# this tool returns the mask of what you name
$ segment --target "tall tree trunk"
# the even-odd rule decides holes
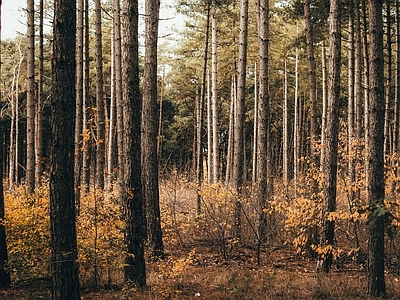
[[[310,157],[313,162],[317,163],[316,151],[315,151],[317,140],[317,124],[316,120],[317,106],[317,98],[316,75],[316,69],[314,51],[314,37],[312,25],[312,20],[311,15],[310,4],[309,0],[303,0],[305,25],[306,33],[306,47],[307,51],[308,71],[309,96],[310,106]]]
[[[325,156],[323,168],[324,178],[323,226],[322,246],[327,247],[326,253],[323,258],[323,272],[329,272],[331,268],[333,257],[332,248],[334,244],[334,229],[335,223],[330,217],[330,213],[336,211],[337,164],[338,144],[339,122],[340,77],[341,53],[341,0],[332,0],[330,7],[330,22],[329,20],[330,44],[329,74],[328,83],[328,100],[326,128],[324,128],[326,137],[325,148]]]
[[[197,137],[196,154],[197,152],[196,161],[196,169],[197,191],[197,213],[200,214],[201,212],[201,200],[200,191],[203,180],[203,139],[204,131],[203,127],[204,119],[204,109],[206,89],[206,76],[207,72],[208,52],[209,44],[210,10],[210,5],[211,1],[209,0],[207,2],[207,13],[206,26],[205,39],[203,59],[203,63],[202,78],[200,96],[199,103],[199,107],[197,127]]]
[[[254,106],[253,137],[253,156],[252,161],[253,159],[252,168],[252,182],[253,186],[254,186],[256,182],[257,172],[257,159],[258,161],[257,152],[257,143],[258,129],[257,131],[258,125],[258,92],[257,87],[258,83],[257,68],[257,62],[255,62],[254,67]]]
[[[43,158],[42,160],[43,152],[43,99],[44,71],[44,32],[44,0],[40,0],[39,7],[39,15],[40,13],[39,22],[39,74],[37,96],[36,102],[35,117],[35,176],[35,186],[37,187],[41,184],[41,180],[43,169]]]
[[[300,157],[300,144],[301,140],[300,131],[300,123],[301,117],[300,119],[299,98],[298,94],[299,88],[299,50],[296,44],[295,55],[295,77],[294,106],[294,146],[293,153],[294,159],[293,157],[294,163],[294,180],[295,190],[297,190],[297,185],[299,173]],[[297,32],[297,26],[296,29]]]
[[[283,138],[283,174],[283,180],[285,187],[287,186],[289,178],[288,161],[289,154],[288,133],[288,94],[287,71],[287,59],[285,56],[284,61],[284,67],[283,96],[283,134],[282,132]]]
[[[219,179],[219,130],[218,121],[219,117],[218,106],[218,87],[217,48],[217,21],[216,10],[217,6],[215,0],[211,0],[211,5],[212,13],[211,11],[212,21],[212,52],[211,50],[212,70],[211,78],[212,86],[212,133],[212,166],[213,184],[217,183]]]
[[[131,282],[140,286],[146,286],[146,271],[144,255],[144,234],[145,222],[143,212],[143,203],[141,169],[141,99],[139,85],[138,22],[139,18],[138,7],[138,2],[135,0],[126,0],[123,9],[123,21],[124,27],[122,72],[123,106],[124,115],[123,118],[125,126],[123,148],[124,158],[122,193],[125,217],[125,242],[126,252],[124,272],[126,282]]]
[[[8,253],[7,249],[6,234],[5,226],[2,224],[0,224],[0,289],[7,288],[11,285],[11,279],[9,270],[7,267]],[[0,122],[0,175],[0,220],[3,220],[5,216],[4,193],[3,186],[3,180],[4,176],[3,171],[3,148],[4,144],[3,139],[4,135],[3,134],[3,123],[1,119]],[[2,0],[0,0],[0,47],[2,42],[1,35],[1,31],[2,25],[1,21],[2,17]],[[0,79],[2,74],[1,53],[1,46],[0,49]],[[0,93],[0,101],[2,97]]]
[[[384,136],[384,155],[392,154],[390,150],[391,142],[390,126],[393,119],[392,112],[391,113],[392,105],[392,44],[391,38],[392,40],[391,26],[392,28],[391,16],[390,9],[391,11],[390,0],[386,0],[386,47],[385,47],[387,55],[386,68],[386,73],[385,96],[385,103]],[[392,163],[392,159],[389,157],[390,164]]]
[[[384,98],[384,70],[382,1],[376,0],[369,0],[369,59],[370,63],[369,68],[370,72],[369,83],[369,104],[368,108],[369,114],[369,128],[366,142],[368,143],[367,162],[367,199],[371,211],[368,217],[368,229],[369,233],[368,246],[368,295],[375,297],[386,297],[386,288],[384,276],[384,243],[385,215],[380,213],[384,205],[385,192],[384,169],[384,154],[383,150],[384,136],[384,125],[382,121],[385,115]]]
[[[395,176],[397,177],[399,173],[399,138],[400,100],[400,5],[399,1],[396,1],[395,11],[396,10],[395,16],[396,36],[396,57],[395,80],[394,110],[393,133],[393,152],[395,155],[396,160],[395,161],[395,169],[394,167]],[[391,189],[393,194],[397,194],[398,182],[394,180]]]
[[[212,182],[213,174],[212,159],[212,113],[211,94],[211,86],[210,88],[211,83],[210,76],[209,72],[207,72],[207,181],[210,185]]]
[[[240,19],[239,48],[238,76],[237,85],[237,102],[235,113],[235,119],[233,157],[232,184],[240,197],[241,192],[244,179],[242,174],[245,172],[244,165],[244,127],[246,110],[245,109],[246,75],[247,62],[248,28],[248,7],[249,5],[248,0],[241,0]],[[234,227],[235,237],[239,239],[241,238],[241,204],[239,199],[235,205],[235,223]]]
[[[266,237],[266,233],[265,214],[263,210],[266,206],[266,200],[268,192],[267,188],[268,172],[268,164],[269,122],[269,116],[270,112],[269,105],[269,96],[268,92],[269,80],[268,74],[269,56],[269,0],[258,0],[256,4],[257,12],[258,41],[259,47],[260,68],[259,75],[260,81],[259,94],[258,115],[257,156],[258,159],[256,185],[256,197],[258,205],[258,235],[260,241],[264,241]]]
[[[90,130],[88,127],[88,119],[90,104],[90,93],[89,91],[90,87],[89,66],[90,68],[89,43],[89,0],[84,0],[84,30],[83,53],[83,77],[84,75],[83,84],[83,109],[82,107],[83,112],[82,119],[83,127],[83,131],[85,138],[83,139],[82,148],[83,155],[82,162],[82,169],[81,190],[85,193],[88,189],[90,181],[90,171],[89,167],[90,163],[90,139],[89,135]]]
[[[225,183],[227,187],[230,183],[231,184],[232,177],[233,161],[234,127],[235,119],[235,112],[237,97],[237,85],[236,74],[232,75],[231,84],[230,107],[229,116],[228,139],[227,151],[226,168]]]
[[[158,259],[164,257],[159,202],[159,180],[157,156],[157,130],[158,126],[157,113],[157,45],[160,3],[159,0],[146,0],[145,7],[146,14],[145,23],[145,62],[143,82],[143,93],[142,128],[143,172],[142,176],[143,180],[144,194],[146,205],[147,229],[150,251],[151,258]]]
[[[76,76],[76,111],[75,134],[74,140],[75,142],[75,159],[74,164],[75,186],[76,191],[75,196],[75,200],[78,213],[79,214],[80,207],[81,185],[81,170],[83,157],[82,146],[83,120],[83,106],[84,70],[83,52],[84,40],[84,0],[77,0],[77,31]]]
[[[355,92],[354,90],[355,98],[355,104],[356,124],[355,135],[358,140],[357,144],[359,144],[363,131],[362,132],[363,116],[363,104],[362,99],[363,95],[362,78],[362,72],[363,68],[362,66],[363,62],[362,49],[361,24],[360,7],[360,0],[354,0],[354,9],[355,31],[354,39],[355,55]]]
[[[355,180],[355,155],[354,150],[355,142],[354,144],[355,137],[354,133],[355,117],[355,74],[354,37],[354,4],[353,0],[349,0],[349,9],[348,32],[348,120],[347,124],[348,128],[348,176],[350,183],[350,188],[348,196],[348,201],[350,212],[352,212],[353,208],[354,196],[354,192],[353,188]]]
[[[35,143],[34,145],[35,137],[35,87],[34,89],[35,81],[35,47],[34,4],[34,0],[27,0],[27,34],[28,40],[27,55],[26,86],[27,98],[26,102],[27,108],[27,123],[26,127],[27,131],[26,142],[26,178],[27,192],[30,194],[34,192],[35,186]]]
[[[362,4],[363,32],[363,52],[364,62],[363,61],[364,69],[364,87],[368,87],[369,83],[369,76],[370,70],[369,66],[370,62],[368,54],[368,49],[369,47],[367,35],[368,30],[367,15],[366,0],[362,0]],[[367,142],[369,127],[369,93],[367,88],[364,88],[364,138]],[[368,143],[365,143],[365,151],[368,151]]]
[[[53,43],[53,61],[52,65],[53,77],[52,85],[51,120],[50,177],[50,212],[51,234],[52,266],[52,299],[69,300],[80,299],[77,253],[76,226],[74,190],[74,132],[75,110],[75,93],[76,13],[76,2],[67,0],[55,0],[54,4]]]
[[[323,40],[321,58],[322,62],[322,102],[323,106],[322,110],[321,141],[321,145],[325,145],[326,136],[326,132],[325,130],[326,126],[327,106],[327,85],[326,64],[326,53],[325,40]],[[324,164],[325,155],[325,151],[324,147],[321,147],[321,155],[320,162],[321,166],[320,169],[322,172],[322,168]]]
[[[103,63],[102,44],[102,40],[101,1],[99,0],[95,0],[96,26],[96,101],[97,111],[95,112],[96,136],[96,185],[98,189],[103,190],[104,188],[104,181],[105,159],[105,111],[104,107],[103,74]]]
[[[113,0],[113,17],[114,22],[113,26],[114,30],[114,59],[115,81],[115,99],[117,111],[117,116],[116,120],[117,128],[117,146],[118,152],[117,156],[118,164],[118,178],[117,182],[121,182],[123,171],[123,134],[124,130],[123,123],[123,109],[121,89],[122,84],[121,73],[122,72],[121,65],[121,33],[120,10],[120,0]]]

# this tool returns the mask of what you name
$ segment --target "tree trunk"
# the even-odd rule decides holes
[[[284,63],[284,76],[283,89],[284,93],[283,97],[284,101],[283,106],[283,134],[282,132],[283,138],[283,181],[286,188],[289,180],[288,159],[289,155],[288,154],[289,150],[288,137],[288,94],[287,71],[287,60],[285,56]]]
[[[254,67],[254,106],[253,137],[253,156],[252,161],[253,159],[252,170],[252,181],[253,187],[256,183],[257,171],[257,162],[258,158],[257,155],[257,151],[258,121],[258,92],[257,87],[258,83],[257,68],[257,62],[255,62]]]
[[[104,188],[104,181],[105,159],[105,111],[104,107],[103,74],[103,63],[102,44],[102,40],[101,1],[99,0],[95,0],[96,28],[96,102],[97,110],[95,113],[96,137],[96,187],[101,190],[105,189]]]
[[[218,121],[219,117],[218,106],[218,84],[217,51],[217,27],[216,10],[217,6],[215,0],[211,0],[211,5],[212,13],[211,11],[212,21],[212,49],[211,53],[212,65],[212,72],[211,76],[212,88],[212,100],[211,98],[212,106],[212,156],[213,160],[212,163],[212,167],[213,183],[216,184],[219,179],[219,130]]]
[[[329,23],[330,31],[330,45],[328,89],[328,100],[326,128],[324,128],[326,137],[325,148],[325,156],[323,168],[324,178],[324,184],[323,188],[324,192],[323,211],[323,235],[322,246],[328,247],[323,258],[323,272],[329,272],[331,268],[333,259],[332,248],[334,244],[334,230],[335,222],[329,217],[330,213],[336,210],[337,165],[339,122],[340,77],[341,53],[341,0],[332,0],[330,7],[330,19]]]
[[[207,66],[208,58],[209,38],[210,16],[210,0],[207,0],[207,13],[206,26],[205,41],[203,59],[203,65],[202,76],[201,89],[199,103],[199,107],[197,127],[197,137],[196,154],[197,152],[196,161],[196,169],[197,191],[197,214],[201,214],[201,200],[200,191],[203,180],[203,139],[204,131],[203,127],[204,121],[204,110],[206,87],[206,82]]]
[[[35,137],[35,87],[34,89],[35,81],[35,47],[34,4],[34,0],[27,0],[27,36],[28,40],[27,53],[26,86],[27,98],[26,103],[27,107],[26,114],[27,123],[26,128],[27,128],[26,145],[26,185],[28,194],[32,194],[34,192],[35,184],[35,149],[34,145]]]
[[[232,184],[240,198],[241,192],[244,179],[243,174],[245,172],[244,165],[244,127],[246,110],[245,109],[246,75],[247,62],[248,28],[248,7],[249,5],[248,0],[241,0],[240,19],[239,50],[238,76],[237,79],[237,97],[235,115],[234,141],[233,156]],[[234,227],[235,237],[239,239],[241,238],[241,204],[239,199],[235,206],[235,225]]]
[[[6,236],[5,226],[1,224],[0,227],[0,289],[8,288],[11,284],[10,272],[7,267],[8,253],[7,249]],[[0,134],[1,132],[0,141],[0,220],[3,220],[5,216],[4,194],[3,185],[3,180],[4,176],[3,175],[3,143],[4,145],[3,138],[3,123],[0,119]],[[0,0],[0,45],[2,40],[1,37],[1,31],[2,25],[1,21],[2,17],[2,0]],[[2,67],[0,63],[0,78],[2,74]],[[0,57],[2,57],[1,54],[1,46],[0,49]],[[2,97],[0,94],[0,101]]]
[[[145,9],[146,13],[145,24],[145,62],[143,82],[143,94],[142,127],[143,173],[143,184],[146,207],[147,227],[147,231],[151,257],[155,259],[163,258],[164,254],[161,225],[159,202],[159,180],[157,154],[157,131],[158,127],[157,112],[157,46],[160,0],[146,0]]]
[[[124,129],[123,124],[123,109],[121,89],[122,84],[121,73],[121,29],[120,14],[119,10],[120,6],[119,0],[113,0],[114,2],[113,8],[114,24],[113,23],[114,31],[114,59],[115,81],[115,98],[117,113],[116,121],[117,127],[117,147],[118,151],[117,155],[118,165],[118,178],[117,182],[121,182],[123,174],[123,133]]]
[[[53,77],[52,86],[51,121],[50,176],[50,212],[51,234],[52,266],[52,299],[60,299],[71,300],[80,299],[77,252],[75,217],[74,180],[74,131],[75,109],[75,90],[76,14],[76,2],[67,0],[56,0],[54,4],[53,43],[53,61],[52,65]]]
[[[325,41],[323,41],[322,48],[322,53],[321,57],[322,63],[322,102],[323,106],[322,110],[321,141],[321,145],[325,145],[326,136],[326,132],[325,130],[326,126],[327,104],[327,86],[326,65],[326,52]],[[325,151],[324,147],[321,147],[321,155],[320,162],[321,166],[320,169],[322,172],[322,167],[324,164],[325,155]]]
[[[84,0],[84,30],[83,53],[83,73],[84,78],[83,81],[83,109],[82,107],[83,113],[82,118],[83,128],[83,132],[85,137],[82,144],[83,151],[82,166],[82,171],[81,190],[85,193],[88,189],[90,181],[90,173],[89,169],[90,161],[90,140],[88,124],[90,103],[90,95],[89,91],[90,87],[90,78],[89,69],[90,65],[89,48],[89,0]]]
[[[390,150],[391,143],[390,132],[390,128],[393,118],[391,110],[393,105],[392,104],[392,42],[392,36],[391,29],[392,25],[390,13],[391,8],[390,4],[390,0],[386,0],[386,13],[387,11],[386,20],[386,51],[385,53],[387,58],[386,63],[386,73],[385,96],[385,100],[384,139],[384,154],[388,155],[392,154]],[[392,164],[392,157],[389,158],[389,163]]]
[[[141,175],[141,99],[139,85],[138,23],[139,17],[138,6],[138,2],[133,0],[128,0],[123,7],[124,28],[122,72],[123,106],[124,133],[123,182],[121,191],[124,208],[125,217],[125,245],[127,253],[125,258],[124,273],[126,282],[131,282],[140,286],[146,286],[146,271],[144,255],[144,234],[145,222],[143,214],[142,180]]]
[[[84,71],[83,56],[84,28],[83,24],[84,18],[84,0],[77,0],[77,38],[76,73],[76,112],[75,135],[74,139],[75,141],[75,159],[74,163],[75,185],[76,190],[75,197],[76,206],[79,214],[80,207],[81,185],[81,181],[82,153],[82,144],[83,122],[83,105]]]
[[[368,217],[368,229],[369,233],[368,246],[368,294],[373,297],[386,297],[386,289],[384,275],[384,244],[385,214],[380,213],[384,206],[385,191],[384,172],[384,154],[383,150],[384,136],[384,125],[382,121],[385,115],[384,98],[384,70],[383,35],[382,6],[382,2],[378,0],[369,0],[369,59],[370,63],[369,68],[370,72],[369,83],[369,105],[367,108],[369,112],[369,128],[366,142],[368,143],[367,162],[367,199],[371,211]]]
[[[269,96],[268,91],[269,79],[268,75],[269,53],[269,0],[258,0],[256,4],[257,10],[258,41],[259,47],[260,66],[259,77],[260,75],[259,99],[257,117],[258,121],[257,152],[258,163],[257,167],[256,190],[256,197],[258,205],[258,235],[260,241],[264,241],[266,237],[266,233],[265,214],[263,210],[266,206],[266,199],[268,195],[267,185],[268,175],[267,166],[268,168],[268,160],[269,116],[270,112],[269,105]]]
[[[310,157],[313,162],[317,162],[316,152],[317,134],[317,124],[316,120],[317,104],[317,98],[316,75],[316,69],[314,53],[314,37],[312,25],[312,21],[310,8],[310,4],[309,0],[303,0],[304,8],[304,14],[306,34],[306,47],[307,51],[308,71],[309,96],[310,106]]]
[[[37,187],[41,184],[41,180],[43,169],[43,123],[43,106],[44,108],[43,99],[44,71],[44,32],[44,0],[40,0],[39,6],[39,10],[40,15],[39,20],[39,72],[38,87],[36,103],[35,116],[35,176],[35,186]]]

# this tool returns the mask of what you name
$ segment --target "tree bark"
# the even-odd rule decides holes
[[[123,12],[124,35],[123,40],[122,76],[123,106],[124,133],[123,182],[121,191],[124,208],[125,228],[125,235],[124,240],[127,253],[125,259],[124,273],[126,282],[130,282],[142,286],[146,286],[146,271],[144,255],[144,238],[143,238],[145,223],[143,212],[142,182],[141,173],[141,98],[139,86],[138,21],[139,16],[138,9],[138,2],[135,0],[126,0],[122,10]]]
[[[26,85],[27,98],[26,102],[27,108],[27,117],[26,156],[26,183],[27,191],[30,195],[34,192],[35,186],[35,114],[35,87],[34,89],[35,81],[35,39],[34,16],[34,0],[27,0],[27,35],[28,39],[27,56]]]
[[[44,70],[44,5],[44,0],[40,0],[39,7],[39,11],[40,15],[39,20],[39,74],[37,96],[36,102],[35,119],[35,176],[35,188],[41,184],[41,180],[43,169],[43,109],[44,105],[43,100]]]
[[[10,273],[7,267],[8,253],[7,249],[6,234],[5,226],[0,224],[0,289],[8,288],[11,284],[11,280]],[[4,176],[3,171],[3,135],[3,124],[0,119],[0,134],[1,132],[0,141],[0,222],[4,219],[5,215],[4,193],[3,180]],[[1,23],[2,15],[2,0],[0,0],[0,45],[2,40],[1,35],[2,21]],[[2,74],[2,65],[0,62],[0,78]],[[2,57],[1,48],[0,46],[0,58]],[[0,94],[0,101],[2,97]]]
[[[260,66],[259,71],[259,85],[260,83],[259,92],[258,114],[257,157],[258,164],[257,167],[256,190],[256,196],[258,207],[258,235],[260,241],[264,241],[266,237],[266,233],[265,214],[263,210],[266,206],[266,199],[268,195],[267,183],[268,177],[268,165],[269,121],[269,114],[270,114],[268,89],[269,81],[268,71],[269,63],[269,0],[258,0],[256,4],[257,12],[258,37]]]
[[[52,84],[51,121],[50,176],[50,212],[52,263],[52,299],[64,300],[71,300],[80,299],[77,252],[74,188],[74,132],[75,110],[75,92],[76,12],[76,2],[67,0],[56,0],[54,4],[53,43],[53,61],[52,66],[53,78]]]
[[[219,130],[218,121],[219,117],[218,106],[218,80],[217,41],[217,19],[216,12],[217,6],[215,0],[211,0],[212,31],[212,49],[211,53],[212,67],[211,77],[212,100],[211,98],[212,106],[212,165],[212,175],[213,183],[216,184],[219,179]]]
[[[151,258],[158,259],[164,257],[164,252],[162,238],[161,221],[159,203],[159,179],[157,155],[157,131],[158,127],[157,110],[157,45],[160,3],[159,0],[146,0],[145,7],[146,14],[145,23],[145,62],[143,82],[143,96],[142,125],[143,175],[143,182],[144,194],[146,205],[147,231]]]
[[[104,102],[103,79],[103,63],[102,44],[102,40],[101,1],[99,0],[95,0],[96,28],[96,102],[97,110],[95,113],[96,137],[96,187],[101,190],[105,189],[104,188],[104,181],[105,159],[105,115]]]
[[[380,210],[384,208],[385,186],[384,175],[384,151],[383,147],[384,139],[384,125],[382,121],[385,117],[384,96],[384,76],[383,31],[382,8],[382,1],[376,0],[369,0],[369,59],[370,63],[369,68],[369,105],[367,108],[369,112],[369,128],[366,142],[368,143],[367,162],[367,199],[371,211],[368,217],[368,230],[369,234],[368,245],[368,294],[373,297],[386,297],[386,288],[384,274],[384,244],[385,214],[376,214]]]
[[[323,258],[323,265],[322,267],[324,272],[330,272],[333,258],[332,249],[334,242],[334,221],[329,218],[330,213],[336,211],[337,164],[338,144],[339,122],[340,77],[341,51],[341,0],[332,0],[330,7],[329,35],[330,39],[330,45],[328,89],[328,100],[326,128],[324,128],[326,137],[325,148],[325,156],[323,168],[324,178],[324,184],[323,188],[324,192],[323,211],[323,235],[322,246],[328,247]]]
[[[317,106],[317,98],[316,75],[316,68],[314,52],[314,36],[313,32],[310,5],[310,0],[303,0],[304,11],[304,15],[306,34],[306,47],[307,51],[308,73],[309,94],[310,108],[310,157],[314,163],[317,163],[316,149],[317,137],[317,124],[316,120]]]
[[[76,73],[76,113],[75,134],[74,138],[75,144],[75,159],[74,163],[75,185],[76,192],[75,195],[75,201],[78,213],[79,215],[80,206],[81,184],[81,177],[83,154],[82,147],[83,119],[83,108],[84,68],[83,54],[84,38],[84,28],[83,24],[84,18],[84,0],[77,0],[77,28]]]

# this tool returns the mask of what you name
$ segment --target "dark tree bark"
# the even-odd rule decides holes
[[[39,22],[39,73],[37,94],[35,114],[35,176],[35,188],[41,184],[41,180],[43,169],[43,105],[44,107],[43,100],[44,70],[44,9],[44,0],[40,0],[39,7],[39,15],[40,13]]]
[[[368,229],[369,233],[368,246],[368,295],[375,297],[386,297],[386,288],[384,276],[384,240],[385,218],[385,214],[377,214],[378,211],[384,207],[385,188],[384,175],[384,125],[383,121],[385,116],[384,91],[384,80],[383,30],[382,9],[382,1],[378,0],[369,0],[369,59],[370,63],[369,68],[369,107],[367,108],[369,112],[369,128],[366,142],[368,146],[367,159],[367,198],[371,211],[368,218]]]
[[[27,107],[27,117],[26,156],[26,176],[27,192],[30,194],[34,192],[35,184],[35,109],[35,76],[34,67],[35,61],[35,39],[34,16],[34,0],[27,0],[27,35],[28,39],[27,56],[27,68],[26,77],[27,99],[26,103]]]
[[[148,238],[150,255],[155,259],[164,257],[159,202],[159,180],[157,154],[157,132],[158,128],[157,99],[157,48],[160,0],[146,0],[145,9],[146,13],[145,30],[145,60],[143,84],[142,134],[143,165],[143,182],[144,194],[146,206],[147,228],[147,234]]]
[[[205,41],[203,59],[203,66],[201,88],[199,103],[198,114],[197,113],[198,118],[196,132],[197,141],[196,148],[196,170],[197,192],[197,214],[201,214],[201,200],[200,191],[201,185],[203,181],[203,149],[202,151],[203,144],[204,128],[203,130],[204,118],[204,109],[206,89],[206,79],[207,69],[208,55],[209,41],[210,13],[210,9],[211,1],[209,0],[207,2],[207,13],[206,24]]]
[[[104,188],[104,182],[105,160],[105,116],[104,101],[103,78],[103,64],[102,43],[102,39],[101,4],[100,0],[96,0],[95,3],[96,25],[96,94],[96,103],[97,111],[95,112],[96,138],[96,187],[101,190],[105,189]]]
[[[68,0],[55,0],[54,4],[53,43],[53,56],[52,67],[53,77],[52,81],[51,122],[50,171],[50,211],[51,233],[52,265],[52,299],[62,300],[60,299],[71,300],[80,299],[77,252],[74,188],[74,132],[75,110],[75,67],[76,2]]]
[[[122,94],[124,106],[123,107],[124,133],[123,182],[121,192],[124,207],[125,229],[125,245],[127,253],[125,259],[124,274],[126,282],[130,282],[140,286],[146,286],[146,272],[144,254],[144,241],[143,236],[145,225],[143,214],[143,204],[141,175],[141,98],[139,86],[138,25],[138,2],[135,0],[126,0],[122,9],[124,21],[124,28],[122,67]]]
[[[317,99],[316,76],[316,68],[314,52],[314,36],[313,32],[311,15],[310,4],[310,0],[303,0],[304,10],[304,15],[306,34],[306,47],[307,51],[308,73],[309,94],[310,108],[310,157],[313,162],[317,163],[317,157],[315,152],[317,135],[317,124],[316,120],[317,106]]]
[[[83,49],[84,33],[84,0],[77,0],[77,38],[76,61],[76,107],[75,138],[75,159],[74,163],[75,185],[76,192],[75,197],[76,206],[79,214],[80,205],[81,185],[81,176],[83,157],[82,147],[83,119],[83,106],[84,72]]]
[[[257,118],[258,122],[257,147],[257,159],[256,194],[258,205],[258,217],[259,215],[258,230],[259,240],[263,242],[266,237],[266,233],[265,214],[263,210],[266,206],[266,199],[268,195],[267,181],[268,179],[268,161],[269,125],[269,117],[270,113],[268,88],[269,84],[268,70],[269,66],[269,0],[258,0],[256,4],[257,8],[257,15],[258,37],[260,63],[259,80],[260,85],[259,90],[258,114]]]
[[[322,246],[331,247],[334,245],[334,221],[329,219],[329,214],[336,210],[337,163],[338,142],[339,122],[339,108],[340,86],[341,41],[341,0],[332,0],[330,7],[330,20],[329,24],[330,40],[330,51],[328,83],[328,99],[327,116],[325,132],[325,154],[323,167],[324,179],[323,227]],[[333,257],[331,249],[328,248],[323,259],[323,272],[330,272]]]
[[[234,120],[234,139],[233,156],[232,185],[236,190],[239,196],[240,195],[244,179],[244,153],[243,149],[244,145],[244,134],[245,112],[245,97],[247,60],[248,18],[248,7],[249,5],[248,0],[241,0],[240,19],[239,48],[238,78],[237,81],[237,102]],[[234,233],[236,238],[241,239],[241,204],[239,200],[235,205],[235,216]]]
[[[118,153],[117,151],[118,171],[118,182],[122,182],[123,172],[123,113],[122,92],[121,85],[122,87],[121,71],[122,73],[121,60],[121,31],[120,8],[120,0],[113,0],[113,20],[114,38],[113,42],[114,48],[114,61],[115,83],[115,100],[117,111],[116,115],[117,139],[117,145]]]
[[[0,289],[7,288],[10,286],[11,282],[10,274],[7,268],[8,253],[7,248],[5,227],[2,225],[0,225]],[[0,139],[0,221],[4,219],[5,215],[4,199],[3,182],[3,127],[0,119],[0,134],[1,132]],[[2,4],[2,0],[0,0],[0,35],[1,31]],[[0,65],[0,78],[1,76],[1,63]],[[1,46],[0,49],[0,57],[2,57],[1,54]],[[1,34],[0,36],[0,45],[1,43]]]
[[[5,226],[0,225],[0,289],[8,288],[10,286],[11,282],[10,274],[7,265],[8,255],[6,239],[6,233]],[[0,121],[0,170],[0,223],[4,219],[5,215],[4,195],[3,190],[3,146],[4,148],[3,141],[3,123]],[[1,0],[0,2],[0,17],[1,15]]]

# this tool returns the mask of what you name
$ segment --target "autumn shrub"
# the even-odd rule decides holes
[[[48,182],[44,182],[44,184],[37,189],[35,194],[28,195],[22,185],[11,192],[5,192],[5,213],[6,217],[4,221],[7,235],[7,243],[9,256],[8,263],[14,281],[18,281],[41,277],[49,277],[51,264],[50,240],[49,193]]]
[[[124,225],[121,214],[121,208],[117,201],[116,195],[112,193],[108,193],[97,191],[92,191],[81,197],[80,205],[80,212],[77,221],[77,237],[79,261],[81,269],[81,279],[84,283],[97,285],[112,284],[112,272],[122,270],[123,264],[123,235]]]
[[[196,217],[196,189],[194,184],[190,182],[182,175],[175,172],[172,172],[168,178],[161,180],[160,189],[160,200],[161,220],[163,232],[163,241],[168,248],[175,249],[189,245],[192,243],[195,236],[195,232],[197,224]]]

